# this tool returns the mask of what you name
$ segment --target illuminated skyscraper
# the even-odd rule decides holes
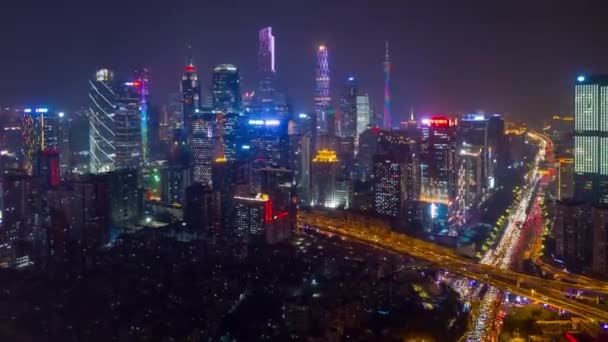
[[[366,95],[360,95],[356,97],[356,111],[357,109],[356,117],[357,115],[356,121],[357,137],[367,129],[369,128],[371,121],[371,115],[369,95],[365,94]]]
[[[114,120],[114,142],[115,150],[114,169],[130,168],[135,169],[140,167],[143,161],[142,138],[142,123],[140,109],[140,89],[141,85],[138,81],[125,83],[116,100]]]
[[[385,50],[384,73],[384,104],[383,127],[385,129],[392,129],[391,105],[391,101],[390,86],[391,82],[390,75],[391,65],[389,57],[389,45],[387,40],[385,43]]]
[[[201,91],[196,68],[191,59],[189,63],[185,68],[185,70],[181,84],[182,108],[182,121],[185,127],[189,127],[190,120],[201,107]]]
[[[311,170],[312,174],[312,205],[330,208],[336,208],[342,204],[344,205],[347,203],[339,203],[337,199],[337,182],[340,172],[340,164],[336,152],[328,149],[319,150],[312,162]]]
[[[191,122],[191,143],[192,165],[192,178],[193,182],[197,182],[211,186],[212,180],[212,162],[217,156],[220,147],[220,142],[216,115],[205,110],[205,113],[198,113],[193,116]]]
[[[258,88],[255,95],[257,110],[267,112],[274,112],[277,104],[276,74],[275,63],[275,38],[272,32],[272,27],[267,27],[260,30],[258,34],[258,77],[259,81]]]
[[[595,203],[608,203],[608,76],[578,76],[575,88],[575,196],[576,200]]]
[[[230,64],[222,64],[215,67],[213,71],[212,82],[212,98],[213,110],[221,112],[225,114],[232,113],[239,113],[241,110],[241,101],[240,78],[238,68]]]
[[[143,161],[147,161],[149,156],[149,150],[150,148],[148,140],[149,138],[149,106],[148,102],[149,92],[149,79],[148,70],[144,68],[136,72],[136,79],[133,83],[137,90],[138,90],[140,102],[139,107],[140,105],[141,133],[142,157]]]
[[[116,155],[115,138],[115,131],[116,99],[118,95],[113,84],[114,80],[114,73],[107,69],[102,69],[97,71],[95,80],[89,80],[90,91],[89,94],[89,141],[90,173],[101,173],[113,170]]]
[[[357,134],[357,104],[358,86],[354,76],[349,76],[346,81],[343,92],[340,97],[341,124],[340,135],[342,137],[355,138]]]
[[[330,74],[328,56],[328,48],[324,45],[319,45],[317,53],[317,59],[315,81],[316,81],[315,96],[315,112],[319,122],[321,132],[327,132],[328,128],[328,115],[327,111],[330,105],[331,100],[330,93]]]
[[[22,113],[22,125],[23,153],[24,167],[30,174],[38,152],[47,148],[57,150],[58,146],[58,129],[59,121],[57,115],[47,107],[40,107],[38,108],[25,108]]]

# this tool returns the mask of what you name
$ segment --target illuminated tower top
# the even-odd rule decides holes
[[[275,39],[272,33],[272,27],[267,27],[259,30],[258,51],[258,63],[259,71],[263,73],[272,73],[276,72],[275,65]]]
[[[182,112],[184,125],[188,125],[194,115],[200,108],[201,90],[196,67],[194,65],[191,57],[189,63],[185,66],[185,70],[183,75],[181,84],[182,106]]]
[[[389,52],[389,45],[387,40],[385,43],[385,50],[384,73],[384,104],[383,127],[385,129],[391,129],[392,127],[391,107],[390,88],[390,72],[391,66]]]

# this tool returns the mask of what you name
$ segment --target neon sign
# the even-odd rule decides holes
[[[441,117],[434,117],[429,120],[431,126],[439,127],[443,127],[450,126],[450,122],[449,118]]]

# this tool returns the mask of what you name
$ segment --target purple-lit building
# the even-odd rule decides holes
[[[321,132],[326,133],[328,130],[328,115],[327,111],[330,106],[331,99],[330,94],[330,74],[328,56],[328,48],[324,45],[319,45],[317,53],[316,76],[315,80],[316,84],[315,91],[315,111],[320,127]]]

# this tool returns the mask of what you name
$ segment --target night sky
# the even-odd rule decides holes
[[[0,6],[0,104],[45,104],[68,109],[86,103],[87,81],[98,67],[109,67],[124,75],[140,65],[151,68],[152,99],[155,104],[165,104],[169,92],[176,92],[190,43],[206,94],[210,83],[211,67],[221,63],[233,63],[241,68],[244,90],[255,87],[257,31],[264,26],[272,26],[276,36],[278,76],[296,111],[311,111],[313,98],[315,46],[322,42],[329,46],[333,98],[337,98],[340,86],[348,74],[357,75],[362,90],[371,94],[378,111],[382,109],[382,68],[384,40],[390,40],[393,66],[394,115],[404,115],[412,105],[418,113],[458,113],[481,110],[509,114],[517,118],[544,118],[555,113],[571,113],[573,80],[578,73],[608,73],[608,1],[557,1],[553,0],[501,1],[436,1],[281,0],[273,1],[210,1],[148,0],[12,1],[4,0]]]

